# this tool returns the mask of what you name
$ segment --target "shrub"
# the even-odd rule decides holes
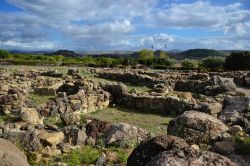
[[[185,68],[189,69],[193,69],[198,67],[198,62],[194,60],[188,59],[184,59],[181,63],[182,67]]]
[[[169,58],[164,59],[164,62],[163,62],[165,66],[172,66],[176,63],[175,59]]]
[[[204,59],[202,62],[201,66],[210,71],[221,71],[225,68],[223,68],[225,61],[226,60],[222,57],[211,57]]]
[[[250,70],[250,52],[243,52],[239,53],[233,53],[229,56],[226,58],[225,63],[224,65],[225,69],[230,70]]]

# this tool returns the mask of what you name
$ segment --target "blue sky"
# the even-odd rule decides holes
[[[165,43],[168,50],[175,49],[209,48],[210,49],[239,49],[250,50],[250,0],[149,0],[47,0],[0,0],[0,48],[7,49],[34,50],[55,50],[59,49],[84,50],[137,50],[145,48],[151,48],[152,44],[157,49],[165,49]]]

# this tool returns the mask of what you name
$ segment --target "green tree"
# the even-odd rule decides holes
[[[231,53],[231,55],[226,58],[224,66],[226,70],[250,70],[250,53],[248,50],[247,52],[235,53]]]
[[[8,51],[0,49],[0,59],[11,59],[12,57],[12,56]]]
[[[188,59],[184,59],[181,63],[182,67],[185,68],[189,69],[193,69],[198,67],[198,62],[194,60]]]
[[[164,51],[160,50],[158,50],[154,52],[156,58],[157,57],[158,59],[162,59],[169,58],[168,54]]]
[[[149,59],[154,58],[154,51],[152,50],[142,49],[144,50],[139,51],[138,54],[139,59]]]

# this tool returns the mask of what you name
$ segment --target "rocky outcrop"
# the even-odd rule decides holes
[[[0,165],[5,166],[15,166],[19,165],[24,166],[29,166],[27,159],[24,153],[9,141],[4,139],[1,139],[0,137]]]
[[[223,122],[216,118],[212,116],[205,113],[193,111],[187,111],[182,115],[181,115],[169,122],[168,129],[168,134],[176,136],[184,139],[189,143],[208,143],[211,141],[219,139],[222,135],[224,133],[228,131],[229,129]]]

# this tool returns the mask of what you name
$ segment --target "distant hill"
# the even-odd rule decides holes
[[[59,50],[54,52],[48,53],[43,54],[46,55],[61,55],[65,57],[77,57],[81,56],[81,55],[73,51],[67,50]]]
[[[184,58],[192,58],[197,59],[209,57],[224,56],[228,55],[224,52],[211,49],[191,49],[186,51],[185,51],[178,54],[178,56],[182,56]]]

